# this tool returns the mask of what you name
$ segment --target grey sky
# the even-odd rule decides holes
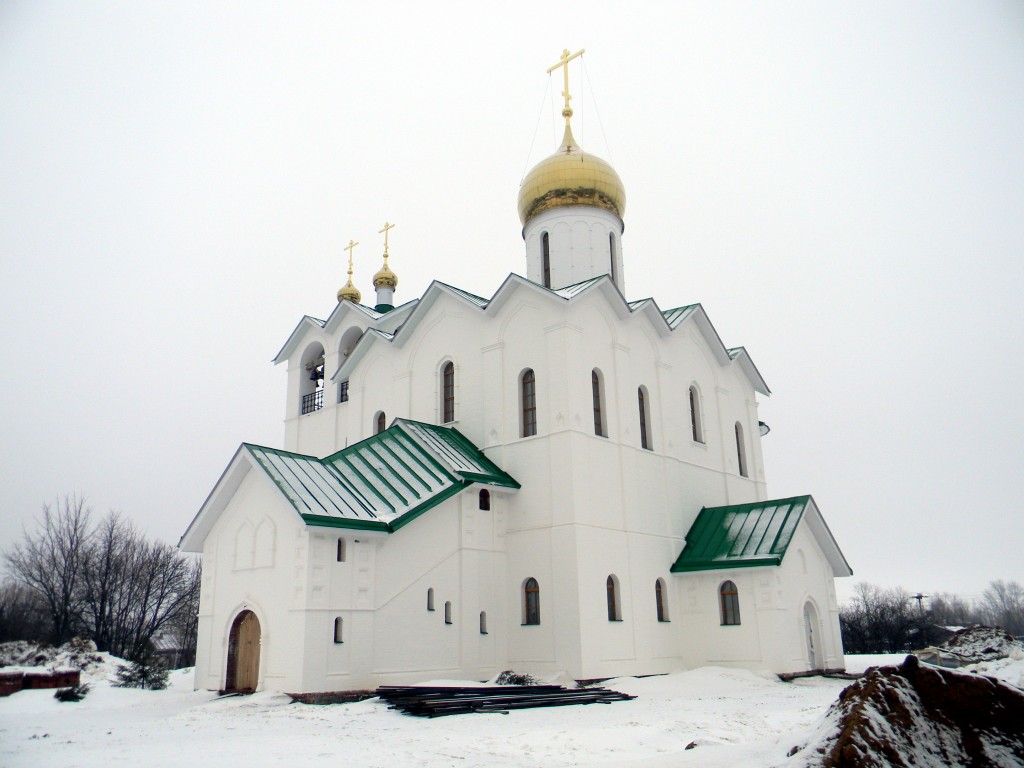
[[[343,245],[357,239],[355,279],[366,298],[381,258],[380,226],[392,220],[391,252],[400,302],[420,295],[434,277],[489,297],[509,271],[526,271],[515,199],[523,172],[558,144],[558,83],[543,73],[565,47],[588,51],[572,72],[577,140],[616,166],[629,195],[623,244],[628,298],[654,296],[662,308],[701,301],[727,346],[745,345],[775,393],[760,408],[772,431],[764,443],[770,495],[813,493],[857,575],[839,585],[843,595],[859,579],[916,590],[979,593],[991,578],[1024,579],[1018,485],[1024,405],[1017,391],[1023,345],[1018,305],[1024,282],[1024,9],[1015,2],[730,4],[518,3],[501,10],[490,4],[8,2],[0,6],[0,294],[4,307],[0,401],[0,546],[9,544],[45,502],[67,492],[85,495],[96,512],[121,509],[151,534],[175,543],[241,441],[281,445],[285,373],[269,363],[303,313],[326,317],[345,278]]]

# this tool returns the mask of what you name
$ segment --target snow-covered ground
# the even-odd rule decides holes
[[[59,703],[50,691],[23,691],[0,700],[0,763],[4,768],[143,765],[151,766],[244,765],[248,768],[296,764],[325,759],[365,767],[524,766],[770,766],[788,763],[786,753],[795,745],[804,744],[846,681],[811,677],[788,683],[742,670],[706,668],[641,679],[621,677],[604,686],[638,696],[635,700],[611,704],[522,710],[510,713],[459,715],[430,720],[398,714],[376,699],[344,705],[305,706],[275,694],[217,698],[215,693],[192,691],[191,669],[172,673],[170,689],[161,692],[111,688],[114,665],[110,659],[82,676],[93,685],[83,702]],[[1017,686],[1024,684],[1024,661],[1008,659],[979,666],[982,673],[996,675]],[[850,671],[903,660],[901,656],[847,656]]]

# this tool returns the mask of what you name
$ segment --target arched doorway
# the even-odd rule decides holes
[[[252,611],[244,610],[235,619],[230,630],[227,659],[227,670],[224,689],[235,691],[254,691],[257,687],[259,671],[261,631],[259,620]]]
[[[805,603],[803,612],[805,641],[809,670],[823,669],[822,652],[817,613],[810,600]]]

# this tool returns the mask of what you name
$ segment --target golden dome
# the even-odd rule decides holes
[[[380,270],[373,275],[373,286],[376,288],[386,287],[397,288],[397,275],[388,267],[386,257],[384,263]]]
[[[339,302],[347,300],[358,304],[361,300],[361,292],[352,284],[351,273],[345,286],[338,291],[337,298]]]
[[[626,199],[624,185],[616,172],[609,163],[593,155],[586,153],[575,143],[568,121],[562,143],[556,153],[542,161],[528,173],[521,185],[518,200],[518,208],[521,222],[524,226],[530,219],[547,210],[562,206],[586,205],[605,209],[623,219]]]

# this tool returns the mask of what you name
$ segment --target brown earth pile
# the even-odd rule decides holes
[[[808,764],[832,768],[907,768],[925,766],[1020,768],[1024,763],[1024,693],[993,678],[920,664],[917,658],[909,655],[901,665],[870,668],[864,677],[844,690],[825,718],[839,726],[817,746]]]

